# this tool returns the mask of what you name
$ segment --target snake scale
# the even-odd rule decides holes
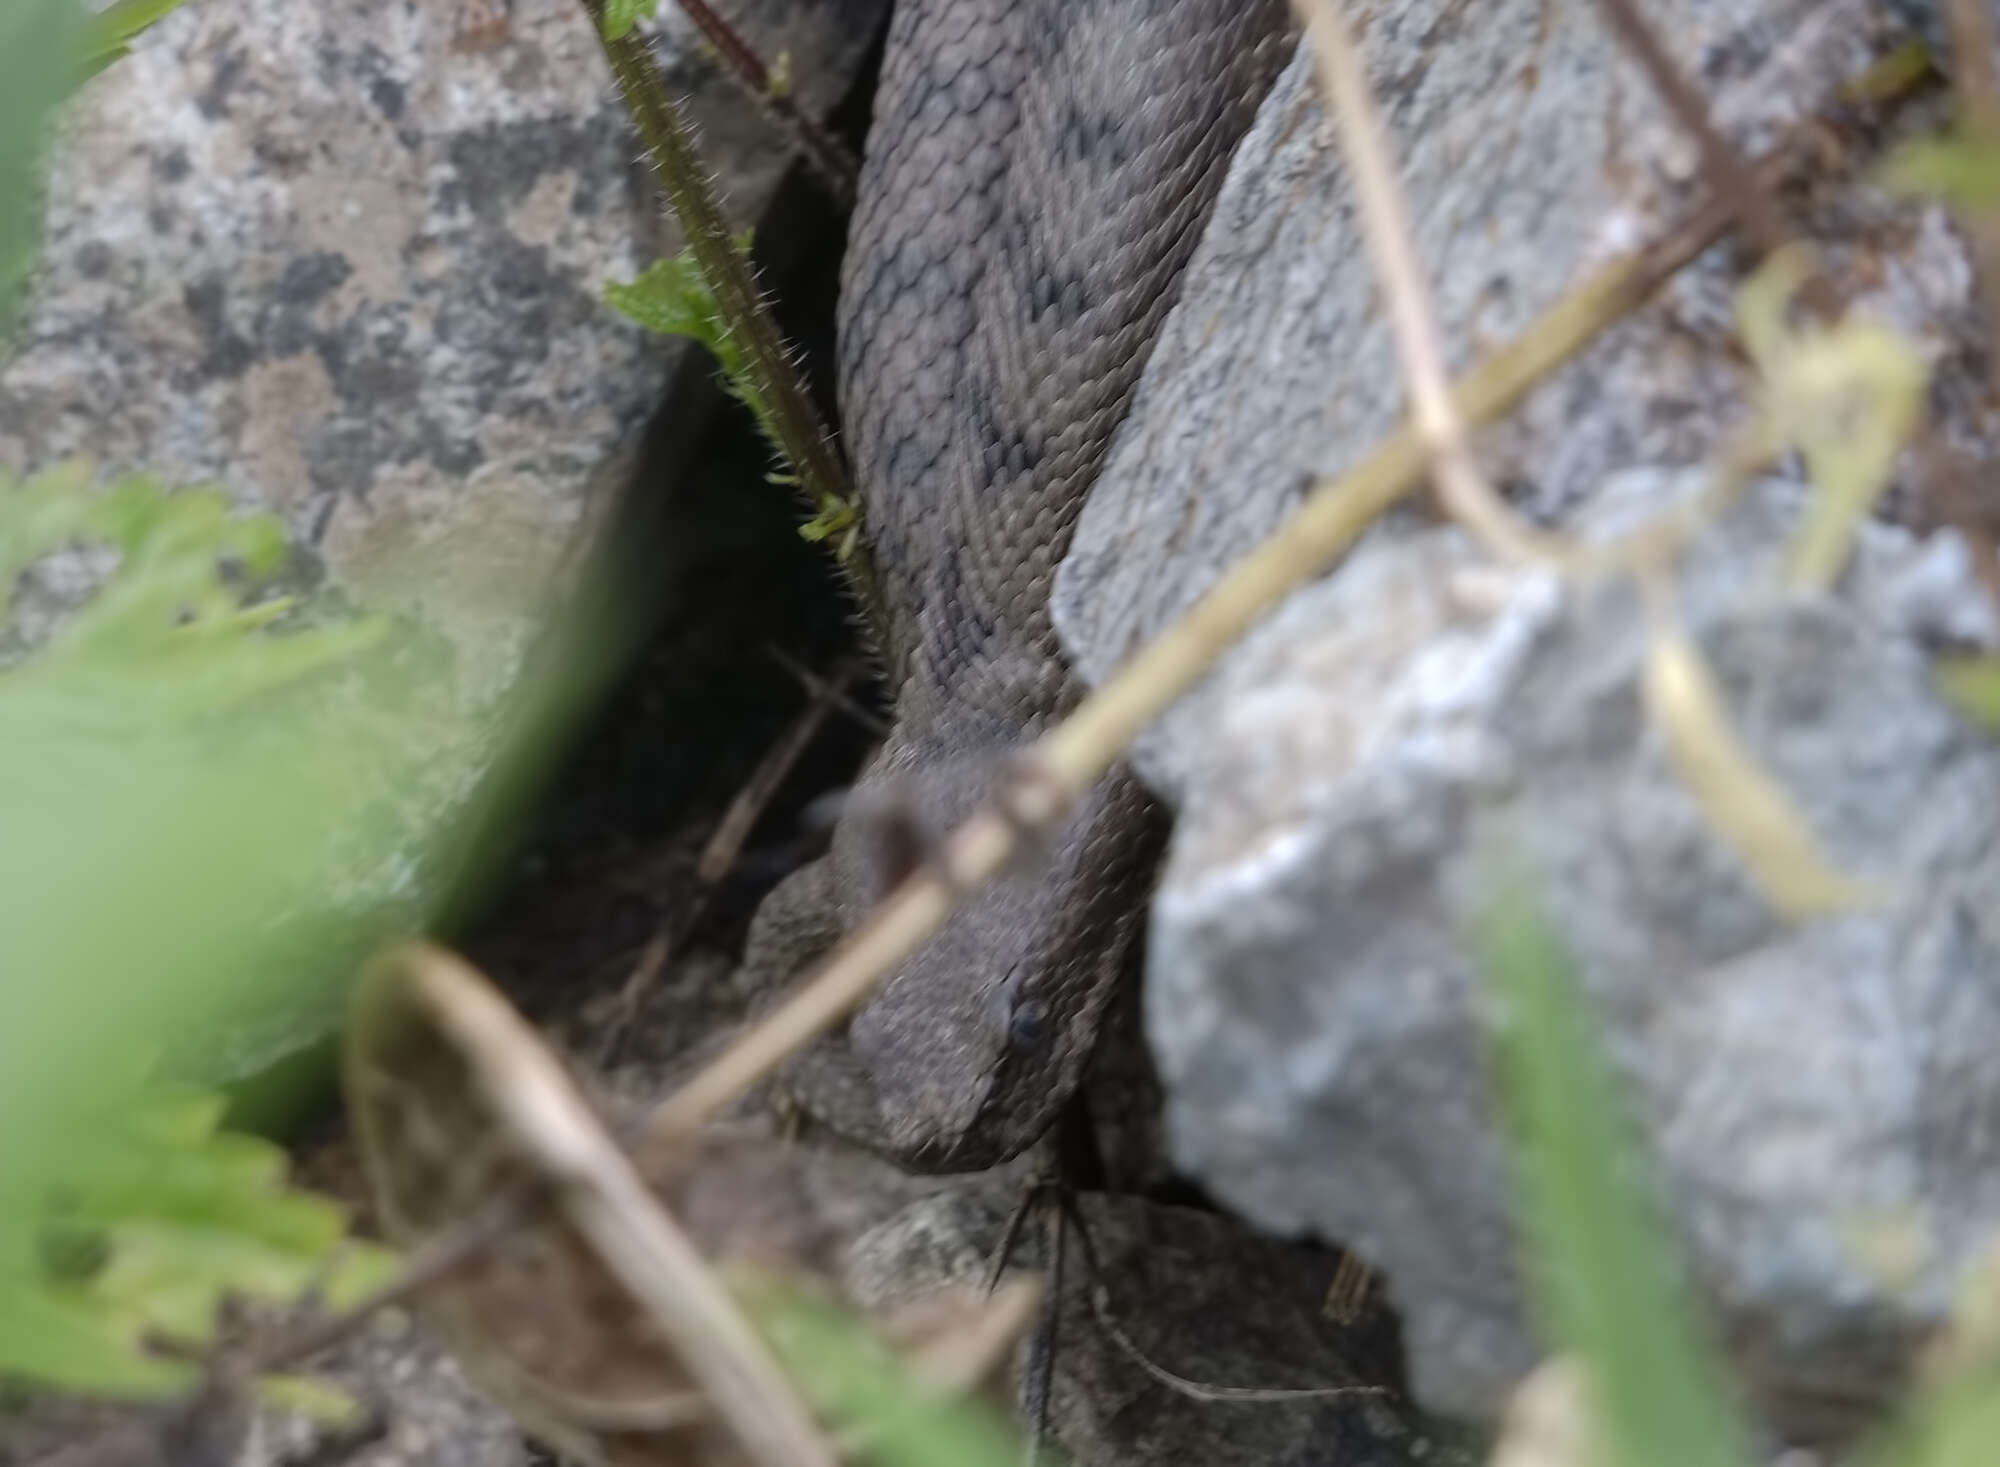
[[[1048,611],[1050,583],[1241,134],[1288,52],[1284,0],[901,0],[894,8],[843,274],[838,322],[841,413],[886,610],[884,661],[896,689],[892,732],[861,775],[826,856],[783,882],[760,907],[745,957],[753,983],[793,977],[855,927],[898,876],[879,835],[885,803],[942,835],[992,793],[1010,753],[1062,718],[1083,695],[1062,657]],[[1082,1079],[1107,1002],[1137,943],[1164,824],[1136,779],[1121,765],[1104,778],[1033,858],[979,892],[834,1035],[794,1064],[785,1085],[820,1121],[919,1170],[970,1171],[1005,1161],[1040,1138]]]

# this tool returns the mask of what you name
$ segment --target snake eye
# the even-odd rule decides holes
[[[1038,1000],[1029,999],[1014,1007],[1008,1018],[1008,1043],[1015,1050],[1029,1050],[1041,1047],[1047,1039],[1050,1025],[1047,1006]]]

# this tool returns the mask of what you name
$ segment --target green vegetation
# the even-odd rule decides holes
[[[1589,1000],[1548,922],[1520,884],[1504,884],[1479,939],[1490,987],[1504,1012],[1495,1079],[1509,1127],[1523,1245],[1535,1294],[1552,1348],[1582,1362],[1593,1432],[1604,1454],[1593,1461],[1551,1462],[1547,1467],[1751,1467],[1757,1460],[1706,1335],[1691,1312],[1670,1244],[1644,1185],[1645,1157],[1635,1145],[1599,1050]],[[1906,1419],[1861,1456],[1867,1467],[1976,1467],[1992,1461],[2000,1425],[2000,1266],[1975,1282],[1955,1329],[1950,1367],[1930,1370]]]
[[[229,1297],[289,1302],[314,1292],[336,1308],[384,1277],[388,1256],[350,1240],[338,1208],[287,1185],[279,1149],[224,1128],[220,1083],[326,1023],[357,957],[390,935],[422,928],[480,832],[472,778],[573,691],[542,689],[515,725],[463,723],[434,689],[438,667],[386,620],[304,597],[286,583],[292,552],[275,520],[235,513],[223,496],[130,477],[100,488],[89,465],[71,463],[0,489],[0,1081],[0,1380],[115,1397],[157,1397],[187,1390]],[[1496,1059],[1536,1297],[1554,1345],[1583,1362],[1611,1467],[1738,1467],[1751,1461],[1746,1431],[1692,1309],[1595,1042],[1586,996],[1534,902],[1517,887],[1501,899],[1481,937],[1494,992],[1507,1016]],[[128,0],[91,19],[71,0],[6,0],[0,7],[0,322],[32,265],[40,148],[55,105],[178,0]],[[816,1401],[893,1467],[948,1461],[979,1467],[1013,1459],[1001,1426],[915,1390],[894,1358],[825,1306],[788,1296],[764,1300],[763,1318]],[[1870,1467],[1977,1467],[2000,1438],[2000,1351],[1974,1347],[1924,1388],[1910,1421],[1872,1450]],[[682,255],[607,293],[610,303],[646,328],[691,337],[716,354],[734,391],[780,441],[701,273]],[[1995,199],[1990,146],[1941,144],[1906,163],[1905,179],[1982,208]],[[1950,692],[2000,724],[2000,686],[1989,663],[1946,671]],[[616,35],[653,9],[650,0],[611,0],[606,28]],[[32,579],[56,564],[76,569],[82,595]],[[852,523],[824,512],[808,532],[837,535]]]
[[[798,1290],[774,1288],[757,1290],[751,1300],[756,1318],[772,1339],[782,1361],[826,1419],[847,1437],[867,1443],[865,1460],[875,1467],[931,1467],[944,1462],[957,1467],[1016,1467],[1022,1449],[1009,1430],[983,1408],[923,1387],[894,1353],[838,1309]]]
[[[394,815],[417,769],[405,716],[423,707],[415,658],[393,647],[386,621],[301,603],[280,589],[291,551],[276,520],[236,514],[216,492],[170,492],[140,476],[95,489],[90,465],[75,462],[18,482],[0,477],[0,891],[0,1312],[0,1378],[107,1395],[153,1395],[185,1389],[225,1297],[344,1299],[382,1272],[384,1254],[350,1245],[337,1208],[283,1185],[283,1154],[264,1141],[222,1131],[216,1081],[325,1028],[355,955],[424,911],[423,828]],[[66,92],[173,4],[130,0],[90,20],[72,0],[13,0],[0,11],[0,288],[10,303],[31,265],[39,159],[51,112]]]
[[[772,406],[749,362],[738,334],[731,330],[728,320],[692,249],[685,249],[677,255],[656,260],[632,282],[607,285],[603,296],[607,304],[646,330],[693,341],[711,353],[718,363],[726,389],[751,412],[778,465],[787,463],[783,438]],[[812,518],[799,527],[802,537],[815,542],[838,536],[845,544],[858,519],[852,502],[835,495],[818,501]],[[774,484],[796,488],[802,483],[796,470],[775,468],[766,477]],[[734,240],[735,247],[747,260],[752,238],[747,231]]]
[[[383,932],[414,919],[422,898],[368,875],[416,837],[383,814],[413,766],[384,707],[365,691],[389,686],[387,624],[369,617],[312,617],[268,587],[289,549],[275,521],[232,514],[219,494],[165,491],[136,477],[93,492],[83,465],[0,486],[0,584],[52,556],[115,555],[118,566],[80,606],[56,609],[42,639],[0,669],[0,881],[9,912],[0,929],[0,1156],[0,1374],[115,1395],[183,1387],[188,1370],[148,1348],[164,1340],[183,1350],[208,1342],[223,1297],[291,1298],[327,1276],[344,1230],[331,1206],[281,1188],[282,1155],[264,1142],[216,1132],[221,1100],[200,1088],[263,1058],[255,1026],[273,1027],[278,1048],[325,1029],[345,970]]]
[[[1732,1467],[1747,1462],[1744,1434],[1720,1390],[1718,1373],[1700,1342],[1667,1246],[1640,1181],[1633,1142],[1596,1049],[1587,1000],[1552,932],[1525,892],[1514,888],[1497,901],[1482,936],[1487,974],[1506,1014],[1497,1054],[1498,1088],[1510,1128],[1518,1205],[1536,1297],[1551,1341],[1585,1361],[1616,1467]]]

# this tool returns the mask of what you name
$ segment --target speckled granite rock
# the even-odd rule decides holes
[[[503,676],[549,582],[618,481],[619,458],[658,401],[675,349],[634,329],[597,303],[598,290],[676,243],[663,229],[608,73],[576,0],[465,4],[412,0],[199,0],[165,20],[73,104],[53,170],[41,270],[0,378],[0,465],[22,471],[85,452],[112,469],[147,467],[169,481],[219,481],[246,502],[280,510],[339,579],[409,600],[414,578],[428,613],[454,616],[461,640],[492,641],[489,673]],[[789,159],[783,140],[697,49],[671,4],[662,45],[675,85],[691,98],[709,154],[738,219],[755,221]],[[886,0],[744,0],[725,7],[767,56],[789,51],[803,102],[824,112],[850,87]]]
[[[1384,1269],[1406,1320],[1414,1387],[1436,1409],[1487,1414],[1538,1354],[1514,1285],[1504,1170],[1492,1130],[1462,924],[1489,818],[1542,863],[1554,915],[1609,1012],[1612,1052],[1635,1088],[1693,1260],[1777,1425],[1801,1437],[1840,1436],[1879,1404],[2000,1210],[1992,1082],[1970,1056],[2000,1039],[1996,747],[1945,711],[1926,682],[1925,649],[1942,636],[1992,635],[1986,604],[1951,537],[1885,531],[1870,543],[1876,573],[1842,599],[1773,607],[1752,596],[1787,510],[1764,510],[1702,545],[1687,595],[1750,743],[1786,778],[1842,863],[1899,884],[1889,911],[1789,929],[1758,904],[1666,770],[1633,690],[1640,631],[1631,604],[1574,599],[1402,517],[1286,606],[1140,742],[1139,768],[1180,807],[1150,934],[1146,1004],[1175,1158],[1219,1198],[1263,1225],[1346,1241]],[[1393,351],[1339,159],[1302,64],[1282,78],[1244,145],[1057,582],[1056,621],[1080,666],[1099,678],[1182,610],[1295,505],[1305,478],[1351,465],[1403,410]],[[1384,0],[1362,17],[1368,62],[1395,131],[1424,258],[1460,363],[1512,337],[1607,257],[1657,233],[1692,205],[1694,160],[1585,0]],[[1657,506],[1741,424],[1747,377],[1732,335],[1740,257],[1715,249],[1479,441],[1482,463],[1534,515],[1567,522],[1600,512],[1613,481]],[[1870,192],[1836,143],[1786,204],[1860,310],[1910,330],[1930,359],[1947,439],[1977,454],[1998,442],[1964,248],[1941,211]],[[1894,40],[1897,25],[1874,0],[1661,0],[1643,7],[1739,145],[1761,151]],[[1882,1238],[1902,1239],[1900,1275],[1882,1271]],[[1921,583],[1931,625],[1904,614]],[[1907,125],[1942,120],[1920,100]]]

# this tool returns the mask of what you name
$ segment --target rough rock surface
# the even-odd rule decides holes
[[[1937,701],[1925,649],[1993,631],[1955,540],[1881,528],[1839,598],[1786,603],[1759,592],[1797,498],[1774,484],[1694,551],[1683,596],[1747,742],[1787,784],[1838,864],[1887,884],[1884,908],[1788,928],[1761,906],[1667,768],[1635,690],[1643,627],[1632,601],[1499,566],[1448,531],[1385,525],[1332,577],[1303,591],[1141,742],[1140,769],[1180,806],[1173,849],[1153,914],[1146,1005],[1177,1162],[1252,1221],[1348,1243],[1384,1270],[1405,1322],[1418,1398],[1445,1412],[1489,1415],[1539,1351],[1521,1310],[1464,931],[1493,835],[1530,859],[1605,1018],[1698,1277],[1780,1429],[1802,1439],[1840,1435],[1882,1398],[2000,1212],[1989,1053],[2000,1032],[1999,749]],[[1393,425],[1402,391],[1347,191],[1303,66],[1293,67],[1247,139],[1057,586],[1057,622],[1084,671],[1099,678],[1187,605],[1290,510],[1307,475],[1341,470]],[[1609,254],[1634,246],[1688,211],[1697,170],[1588,4],[1374,5],[1363,40],[1401,150],[1422,250],[1461,362],[1512,336]],[[1730,336],[1738,257],[1716,249],[1480,441],[1486,468],[1535,516],[1601,524],[1671,502],[1742,421],[1746,376]],[[1941,212],[1857,189],[1838,144],[1786,204],[1859,308],[1914,332],[1928,351],[1948,436],[1968,448],[1992,442],[1963,250]],[[1872,58],[1895,27],[1864,0],[1669,1],[1645,8],[1739,145],[1759,151]]]
[[[1098,680],[1194,600],[1295,507],[1308,476],[1345,469],[1396,425],[1404,401],[1387,322],[1363,250],[1343,169],[1301,57],[1279,81],[1245,140],[1057,581],[1053,609],[1066,646],[1087,676]],[[1502,0],[1472,8],[1438,0],[1391,0],[1360,33],[1374,83],[1390,117],[1419,241],[1457,367],[1513,338],[1599,265],[1665,232],[1698,202],[1696,158],[1604,29],[1591,0]],[[1482,463],[1528,513],[1552,519],[1587,501],[1606,473],[1636,463],[1702,463],[1741,421],[1745,378],[1732,337],[1739,258],[1723,247],[1680,274],[1649,308],[1610,331],[1481,442]],[[1762,153],[1902,33],[1873,0],[1667,0],[1647,11],[1738,146]],[[1943,213],[1856,189],[1838,150],[1820,162],[1824,182],[1788,202],[1802,231],[1821,244],[1858,308],[1922,333],[1939,376],[1959,384],[1943,396],[1952,432],[1985,442],[1992,407],[1964,388],[1966,360],[1984,345],[1966,307],[1971,272]],[[1166,794],[1180,790],[1193,731],[1213,715],[1197,693],[1139,744],[1140,770]]]
[[[576,0],[449,4],[367,0],[301,6],[281,0],[204,0],[167,17],[70,107],[51,177],[40,272],[0,374],[0,466],[21,472],[86,453],[112,471],[145,468],[172,482],[218,481],[245,503],[280,511],[340,580],[410,599],[409,579],[451,583],[450,596],[416,593],[427,612],[452,615],[502,676],[540,608],[536,594],[578,548],[579,534],[618,486],[620,458],[658,402],[675,350],[602,307],[598,291],[671,247],[606,68]],[[707,153],[740,220],[756,220],[791,156],[783,139],[697,50],[671,5],[663,59],[703,125]],[[886,0],[746,0],[725,7],[766,56],[789,51],[804,105],[826,112],[850,87]]]
[[[1337,1323],[1325,1312],[1337,1254],[1256,1236],[1225,1216],[1133,1197],[1096,1194],[1078,1199],[1098,1271],[1086,1267],[1080,1243],[1069,1244],[1051,1395],[1051,1435],[1077,1467],[1143,1467],[1192,1461],[1219,1467],[1468,1467],[1479,1458],[1468,1435],[1423,1419],[1400,1397],[1395,1327],[1377,1295],[1352,1324]],[[857,1240],[848,1269],[849,1289],[879,1313],[910,1296],[978,1281],[1007,1217],[991,1189],[974,1184],[928,1197]],[[1203,1387],[1271,1392],[1359,1388],[1356,1392],[1301,1399],[1195,1399],[1150,1376],[1112,1337],[1089,1300],[1102,1287],[1104,1317],[1155,1364]],[[1020,1262],[1039,1268],[1047,1263],[1029,1240]]]
[[[1761,592],[1799,504],[1795,488],[1774,483],[1700,547],[1683,584],[1685,607],[1748,743],[1793,793],[1839,867],[1890,891],[1884,909],[1788,927],[1758,901],[1668,765],[1637,689],[1646,625],[1629,588],[1567,593],[1542,573],[1499,571],[1454,529],[1378,541],[1258,632],[1226,672],[1225,705],[1156,902],[1147,1004],[1177,1161],[1262,1224],[1346,1240],[1387,1272],[1405,1321],[1418,1392],[1436,1406],[1485,1413],[1536,1356],[1511,1267],[1504,1160],[1490,1123],[1481,1016],[1466,936],[1502,851],[1532,870],[1595,997],[1700,1278],[1782,1424],[1816,1436],[1889,1385],[1908,1345],[1934,1321],[2000,1218],[2000,1148],[1982,1118],[2000,1104],[2000,1082],[1981,1058],[2000,1037],[1999,747],[1938,704],[1921,645],[1936,634],[1935,606],[1975,595],[1960,559],[1886,528],[1871,536],[1844,598],[1785,602]],[[1644,506],[1672,496],[1659,474],[1639,470],[1610,491]],[[1907,1261],[1885,1274],[1881,1256],[1900,1237]]]

